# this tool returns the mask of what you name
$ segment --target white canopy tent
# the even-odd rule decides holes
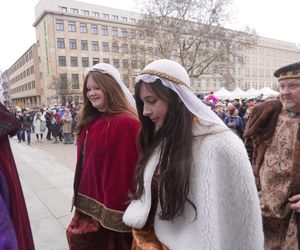
[[[262,95],[268,97],[271,96],[278,96],[279,94],[280,93],[268,87],[264,87],[258,91],[262,94],[264,94]]]
[[[226,99],[231,97],[231,93],[227,90],[226,91],[225,87],[221,87],[219,90],[214,93],[214,95],[218,98],[222,99]]]
[[[247,97],[247,93],[238,87],[234,89],[230,94],[231,94],[231,98],[242,98]]]
[[[243,91],[242,89],[238,87],[236,88],[232,91],[228,91],[225,87],[222,87],[214,93],[214,97],[215,96],[220,99],[225,99],[244,98],[254,98],[259,96],[263,93],[263,97],[275,96],[279,95],[279,92],[275,91],[268,87],[265,87],[259,90],[257,90],[253,88],[248,89],[247,91]]]
[[[258,96],[262,93],[260,91],[255,89],[253,87],[251,88],[246,91],[245,91],[247,95],[248,98],[253,98]]]

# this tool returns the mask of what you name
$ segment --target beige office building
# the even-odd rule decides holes
[[[4,79],[4,82],[7,82],[7,76],[9,80],[9,85],[8,98],[11,99],[13,105],[21,107],[32,107],[42,104],[41,99],[44,95],[44,92],[40,84],[40,79],[39,58],[38,54],[37,45],[33,44],[12,66],[8,69],[2,77]]]
[[[8,71],[13,103],[30,106],[39,105],[52,106],[67,102],[82,102],[82,91],[84,75],[87,68],[99,62],[110,63],[120,70],[122,78],[132,92],[135,77],[145,65],[154,59],[155,46],[152,37],[139,28],[142,18],[138,13],[131,12],[97,5],[68,0],[40,0],[35,9],[35,21],[33,25],[36,29],[36,42]],[[300,60],[300,51],[295,44],[263,37],[259,37],[257,45],[250,49],[243,51],[245,64],[236,66],[231,70],[234,77],[232,88],[239,86],[245,90],[251,87],[258,89],[267,86],[277,90],[277,82],[273,75],[274,70],[283,65]],[[215,76],[203,76],[193,81],[192,90],[196,92],[207,92],[218,89],[224,85],[222,78]],[[29,61],[25,58],[28,53],[33,54]]]
[[[110,63],[120,70],[122,78],[129,88],[133,91],[133,86],[134,76],[152,59],[151,55],[153,50],[152,37],[147,37],[147,34],[138,27],[140,20],[140,14],[74,1],[53,1],[41,0],[37,5],[35,9],[36,19],[35,23],[38,51],[41,60],[40,63],[41,76],[40,80],[41,88],[45,90],[45,99],[42,101],[47,105],[59,104],[64,101],[71,102],[78,102],[82,101],[82,90],[84,75],[87,68],[99,62]],[[59,91],[56,83],[60,83]],[[149,54],[146,62],[147,50]],[[61,94],[63,89],[65,94]]]

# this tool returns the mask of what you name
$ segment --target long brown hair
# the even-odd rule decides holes
[[[136,175],[136,180],[137,188],[136,192],[133,196],[134,199],[139,199],[144,191],[143,178],[145,168],[150,157],[158,145],[162,143],[162,149],[160,157],[160,161],[158,166],[159,170],[159,197],[161,208],[160,219],[165,220],[171,220],[176,217],[183,214],[185,203],[188,202],[194,209],[197,216],[197,211],[195,205],[188,198],[190,183],[190,177],[192,165],[192,144],[193,140],[192,127],[192,121],[194,116],[180,100],[176,93],[162,84],[159,79],[154,82],[149,84],[141,81],[135,85],[135,94],[136,102],[139,118],[142,124],[139,139],[142,152],[137,168]],[[162,127],[155,133],[155,124],[147,117],[143,115],[143,102],[140,98],[141,84],[147,84],[157,96],[168,104],[168,110]]]
[[[110,114],[127,113],[135,117],[137,117],[136,111],[131,107],[123,92],[121,88],[114,78],[107,74],[97,71],[91,71],[85,76],[83,88],[83,105],[78,115],[78,124],[76,130],[77,136],[81,132],[85,125],[92,121],[96,117],[102,115],[97,109],[93,107],[91,103],[87,97],[87,82],[89,77],[92,77],[93,79],[99,86],[104,93],[107,100],[107,108],[105,113]]]

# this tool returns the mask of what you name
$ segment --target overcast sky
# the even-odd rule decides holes
[[[234,13],[236,17],[234,22],[231,27],[239,29],[247,25],[256,30],[259,35],[300,44],[299,18],[300,0],[276,0],[233,0]],[[0,46],[0,70],[4,71],[10,67],[36,40],[35,35],[35,30],[32,26],[34,19],[34,8],[39,0],[10,0],[8,1],[3,1],[1,5],[0,16],[0,29],[1,33]],[[135,0],[80,0],[85,2],[123,9],[138,11]]]

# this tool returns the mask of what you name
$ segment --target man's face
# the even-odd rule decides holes
[[[280,89],[280,99],[284,109],[288,111],[299,112],[300,112],[300,78],[295,78],[297,79],[283,79],[279,81]]]

